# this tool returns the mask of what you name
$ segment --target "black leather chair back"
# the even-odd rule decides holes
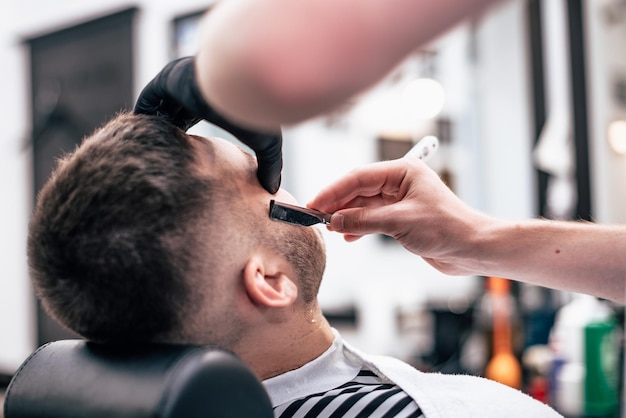
[[[155,418],[273,418],[273,413],[269,399],[262,385],[253,373],[234,354],[217,348],[173,345],[135,345],[129,346],[96,344],[78,340],[63,340],[43,345],[29,357],[15,374],[7,390],[4,408],[5,418]]]

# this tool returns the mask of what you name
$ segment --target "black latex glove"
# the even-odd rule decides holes
[[[258,164],[257,176],[260,183],[269,193],[274,193],[280,188],[282,164],[282,136],[280,131],[273,133],[253,131],[242,127],[226,119],[211,107],[203,98],[196,83],[193,57],[186,57],[170,62],[146,86],[140,94],[134,109],[134,113],[141,114],[157,115],[167,119],[185,131],[201,120],[205,120],[224,129],[232,134],[256,153]]]

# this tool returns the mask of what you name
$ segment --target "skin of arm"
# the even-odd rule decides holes
[[[431,169],[420,161],[403,158],[398,160],[373,164],[354,171],[320,192],[307,206],[333,214],[330,229],[343,233],[347,241],[353,241],[368,233],[382,233],[393,237],[408,250],[420,256],[441,272],[452,275],[473,275],[496,276],[552,288],[589,294],[624,304],[626,297],[626,225],[599,225],[590,223],[541,220],[509,221],[497,219],[472,209],[455,196]]]
[[[221,113],[235,122],[257,129],[274,129],[278,126],[296,123],[331,110],[381,79],[414,50],[451,28],[464,19],[478,13],[499,0],[444,0],[432,1],[398,0],[391,2],[383,0],[228,0],[219,3],[206,15],[201,27],[199,51],[196,57],[196,78],[205,99]]]

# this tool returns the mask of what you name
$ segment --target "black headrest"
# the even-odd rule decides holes
[[[262,385],[253,373],[232,353],[213,347],[166,345],[135,345],[129,346],[96,344],[78,340],[62,340],[42,346],[27,359],[16,373],[7,390],[5,401],[5,418],[142,418],[146,417],[173,418],[273,418],[273,413],[269,399]]]

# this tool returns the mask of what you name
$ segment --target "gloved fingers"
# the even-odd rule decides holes
[[[158,115],[184,130],[188,129],[202,119],[202,115],[186,102],[193,99],[188,98],[193,80],[189,80],[192,75],[193,57],[186,57],[168,63],[143,89],[138,98],[133,112],[139,114]]]
[[[203,119],[228,131],[253,150],[257,154],[258,166],[257,176],[261,185],[272,194],[278,191],[281,181],[282,159],[282,138],[280,133],[264,133],[252,131],[231,122],[214,110],[201,95],[195,80],[194,57],[185,57],[169,63],[150,81],[142,91],[136,103],[134,113],[157,115],[169,121],[185,131]]]
[[[145,113],[152,114],[168,121],[174,125],[185,131],[203,119],[190,112],[176,101],[164,98],[160,100],[159,106],[153,107],[155,109],[151,112],[142,112]]]
[[[177,102],[173,102],[174,104],[169,107],[165,105],[157,112],[157,116],[158,115],[170,121],[170,122],[184,131],[186,131],[204,118],[196,115],[185,108],[185,107],[176,105]]]
[[[176,126],[185,131],[203,119],[188,110],[175,100],[170,98],[165,95],[158,97],[154,94],[154,90],[147,87],[148,91],[140,96],[135,106],[134,111],[135,114],[142,114],[155,115],[167,120]]]
[[[279,134],[266,141],[266,146],[262,148],[258,148],[254,146],[259,144],[250,144],[242,141],[251,147],[256,153],[258,163],[257,178],[264,189],[273,194],[277,192],[280,187],[281,181],[281,173],[283,164],[282,157],[282,138]]]
[[[144,87],[144,88],[140,94],[135,105],[133,112],[136,114],[142,114],[155,115],[161,105],[162,97],[154,88],[154,79]]]
[[[278,161],[277,161],[272,164],[266,165],[260,164],[257,173],[257,177],[262,187],[270,193],[275,194],[279,190],[281,182],[282,158]]]

